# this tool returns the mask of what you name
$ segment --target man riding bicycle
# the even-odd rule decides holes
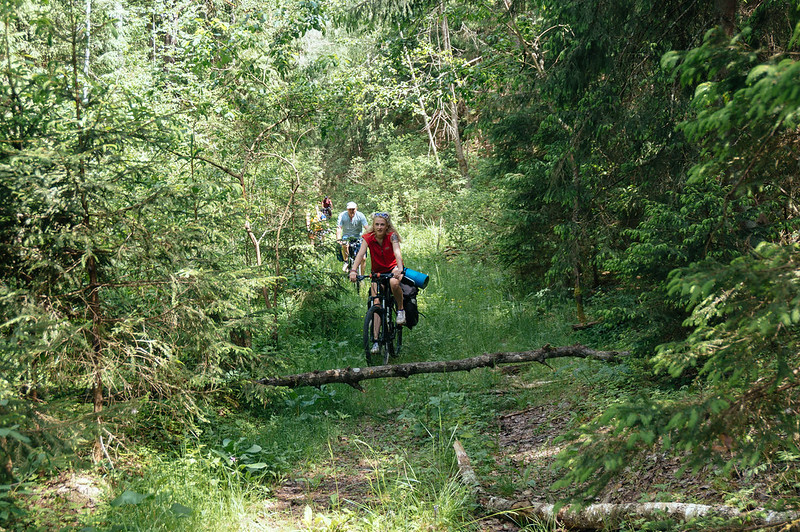
[[[371,273],[392,273],[393,277],[389,281],[391,291],[397,307],[396,325],[400,326],[406,323],[405,311],[403,305],[403,296],[400,281],[403,277],[403,264],[400,246],[401,239],[392,224],[388,213],[382,212],[373,214],[372,227],[362,235],[362,245],[355,259],[349,274],[350,282],[356,282],[358,268],[364,260],[367,248],[369,249],[371,258]],[[371,295],[375,296],[377,292],[377,284],[372,282]],[[377,353],[380,348],[377,342],[373,343],[372,352]],[[381,324],[376,320],[375,325],[377,330]]]
[[[345,273],[348,269],[349,246],[347,241],[351,239],[357,240],[361,238],[362,229],[367,229],[368,222],[365,216],[357,210],[357,204],[351,201],[346,206],[346,210],[339,215],[337,222],[337,234],[336,238],[341,246],[344,263],[342,268]]]

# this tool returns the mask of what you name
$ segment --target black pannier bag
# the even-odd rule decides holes
[[[403,301],[406,318],[405,327],[411,329],[419,322],[419,314],[417,300],[418,288],[413,282],[404,278],[400,283],[403,294]]]

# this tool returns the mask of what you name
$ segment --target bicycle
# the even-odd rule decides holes
[[[332,232],[332,228],[326,228],[321,224],[313,225],[307,229],[307,233],[310,240],[315,246],[318,246],[324,244],[324,238],[327,234]]]
[[[361,246],[361,238],[349,237],[338,241],[341,244],[347,243],[348,247],[348,257],[346,261],[348,275],[353,266],[354,260]],[[355,289],[357,293],[360,293],[361,279],[357,278],[355,285]],[[363,262],[358,268],[357,275],[361,277],[362,266],[363,268]]]
[[[365,316],[363,334],[363,338],[365,354],[368,365],[373,365],[373,354],[371,350],[373,343],[377,342],[379,346],[379,352],[374,356],[381,356],[384,365],[388,364],[389,358],[398,355],[402,346],[402,326],[396,326],[396,304],[390,288],[389,281],[394,275],[390,273],[368,275],[357,275],[357,280],[370,279],[378,284],[376,295],[369,295],[367,301],[368,310]]]

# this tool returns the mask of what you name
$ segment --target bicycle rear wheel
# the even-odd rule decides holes
[[[383,310],[379,305],[374,305],[368,309],[365,318],[363,332],[363,343],[367,365],[373,365],[373,359],[378,357],[380,353],[373,355],[371,351],[373,343],[377,341],[383,351],[382,327],[379,329],[378,338],[374,338],[374,324],[376,319],[380,321],[383,316]]]

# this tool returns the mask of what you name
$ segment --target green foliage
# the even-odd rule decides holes
[[[765,243],[759,245],[752,253],[734,260],[728,265],[712,264],[674,272],[669,289],[684,298],[693,310],[686,324],[694,329],[683,343],[664,345],[657,358],[663,369],[677,376],[690,367],[699,367],[713,385],[729,379],[747,386],[759,377],[739,375],[733,378],[727,373],[732,351],[743,350],[738,356],[746,356],[753,363],[741,368],[736,373],[758,371],[760,354],[770,359],[787,349],[791,352],[795,326],[800,319],[800,298],[795,271],[799,250],[797,244],[778,245]],[[782,360],[775,368],[782,374],[786,369]],[[690,358],[685,358],[680,353],[691,350]],[[782,375],[780,381],[788,376]]]
[[[372,158],[358,169],[358,173],[353,172],[353,178],[359,181],[363,177],[368,178],[371,184],[369,190],[359,192],[363,197],[355,196],[358,203],[365,206],[364,212],[386,211],[391,213],[397,223],[418,223],[424,220],[437,220],[443,213],[452,208],[457,199],[455,194],[459,187],[458,179],[451,170],[439,171],[432,160],[425,153],[424,139],[417,135],[399,135],[391,128],[383,127],[375,134],[381,149],[376,146]]]
[[[691,381],[698,391],[677,402],[654,401],[643,398],[613,406],[584,430],[574,445],[561,458],[561,465],[568,468],[561,486],[574,482],[585,487],[582,496],[594,494],[640,449],[659,445],[683,457],[685,467],[695,469],[715,463],[726,473],[734,468],[750,470],[763,460],[796,450],[798,426],[792,405],[796,402],[797,326],[800,314],[797,280],[796,216],[775,208],[790,199],[781,195],[793,178],[788,168],[797,163],[788,139],[793,136],[798,108],[794,60],[778,56],[758,65],[758,54],[745,46],[749,31],[728,41],[718,30],[709,31],[702,46],[686,53],[676,71],[685,83],[699,83],[692,102],[697,114],[681,126],[690,139],[702,145],[701,161],[691,169],[681,197],[684,223],[672,223],[671,228],[686,232],[682,235],[687,256],[674,255],[671,264],[684,265],[669,274],[668,295],[683,302],[690,314],[683,324],[690,332],[684,339],[660,345],[653,361],[657,370]],[[675,250],[646,241],[641,225],[636,234],[641,239],[637,251],[662,251],[662,261]],[[611,425],[610,437],[598,436],[600,427]],[[667,54],[663,64],[674,65],[678,55]],[[652,220],[663,217],[659,208]]]
[[[233,473],[241,475],[244,482],[253,482],[265,477],[278,478],[280,474],[287,469],[285,459],[280,453],[270,453],[258,444],[248,444],[243,437],[237,440],[223,439],[221,450],[212,451],[223,459],[224,463],[228,465]]]
[[[654,5],[636,2],[610,5],[592,2],[567,2],[549,7],[537,24],[543,30],[560,23],[569,31],[551,31],[542,41],[543,71],[523,70],[528,79],[509,87],[511,94],[494,112],[485,114],[495,150],[489,176],[508,190],[506,227],[498,248],[510,267],[522,275],[533,275],[539,283],[575,285],[575,271],[582,272],[582,284],[589,284],[589,272],[613,268],[606,260],[627,256],[628,231],[641,222],[648,201],[660,202],[686,166],[688,152],[672,130],[686,104],[671,91],[667,77],[658,69],[658,57],[672,44],[689,42],[698,29],[693,25],[676,25],[667,17],[650,18]],[[678,2],[658,7],[668,12],[685,10]],[[515,78],[501,76],[507,83]],[[636,34],[635,44],[628,38]],[[590,282],[597,284],[597,274]]]
[[[163,459],[155,455],[146,456],[148,465],[140,479],[121,479],[116,491],[118,495],[84,520],[85,530],[116,530],[121,527],[145,530],[161,529],[176,530],[240,530],[240,519],[246,514],[246,507],[251,496],[256,495],[253,487],[247,488],[242,486],[223,458],[210,456],[202,450],[194,449],[172,459]]]
[[[256,312],[262,287],[274,281],[274,276],[230,259],[239,245],[228,235],[227,222],[231,212],[223,207],[234,199],[231,188],[176,160],[169,152],[195,137],[184,138],[183,124],[164,110],[162,95],[138,90],[141,79],[115,79],[95,56],[99,49],[83,50],[66,45],[74,39],[83,44],[76,20],[84,16],[75,6],[56,3],[49,7],[24,4],[17,10],[4,3],[5,77],[2,136],[0,147],[1,232],[8,243],[0,253],[0,366],[3,370],[3,394],[26,393],[43,396],[65,389],[96,389],[95,408],[101,409],[111,396],[117,399],[151,397],[151,403],[184,420],[196,412],[194,396],[186,391],[212,389],[230,381],[230,373],[249,374],[265,365],[253,349],[233,340],[251,328],[264,328],[270,317]],[[99,7],[94,13],[99,25],[91,37],[113,52],[126,44],[108,38],[110,13]],[[25,35],[13,29],[35,19],[35,31]],[[25,434],[34,418],[20,419],[20,433]],[[23,469],[24,461],[15,454],[15,466]],[[118,421],[112,408],[107,419]],[[135,24],[128,37],[135,39]]]
[[[641,451],[659,446],[685,457],[688,468],[708,464],[759,472],[766,461],[791,464],[798,453],[794,415],[800,306],[797,285],[797,130],[800,123],[800,68],[796,59],[800,14],[795,1],[740,3],[737,36],[713,27],[721,3],[576,1],[479,4],[468,2],[212,2],[168,13],[160,6],[95,4],[7,2],[3,6],[0,117],[0,323],[0,439],[14,464],[0,470],[0,494],[17,494],[21,482],[61,460],[63,448],[105,432],[168,452],[193,432],[207,446],[156,465],[143,483],[120,482],[96,526],[111,529],[118,519],[132,528],[231,527],[248,492],[281,479],[303,460],[315,461],[341,424],[379,411],[409,431],[409,439],[430,437],[436,444],[422,470],[410,472],[409,457],[394,458],[375,482],[377,505],[363,507],[362,528],[459,527],[468,504],[462,489],[450,482],[452,458],[446,447],[454,435],[477,443],[479,465],[493,464],[484,432],[498,409],[529,404],[531,394],[473,400],[471,393],[501,381],[489,370],[442,383],[421,376],[405,384],[373,383],[363,398],[330,386],[316,391],[266,391],[251,381],[262,374],[361,365],[359,332],[364,303],[341,278],[329,247],[308,241],[303,214],[323,195],[392,213],[404,240],[405,262],[433,278],[421,299],[422,323],[405,339],[407,360],[443,359],[575,341],[630,350],[638,356],[621,366],[555,365],[555,377],[607,388],[597,395],[601,413],[582,428],[562,461],[565,482],[587,488],[578,497],[589,498]],[[565,309],[574,286],[585,300],[595,327],[572,334]],[[461,174],[453,151],[454,127],[465,140],[471,175]],[[308,510],[306,527],[334,528],[351,517],[332,520]],[[662,387],[652,398],[618,399],[643,384]],[[261,427],[230,414],[244,407],[265,416]],[[58,432],[36,420],[48,417],[81,421]],[[76,399],[94,390],[94,416]],[[200,495],[225,485],[222,496],[206,505]],[[0,513],[7,520],[19,508],[5,498]],[[181,479],[195,485],[181,495]]]

